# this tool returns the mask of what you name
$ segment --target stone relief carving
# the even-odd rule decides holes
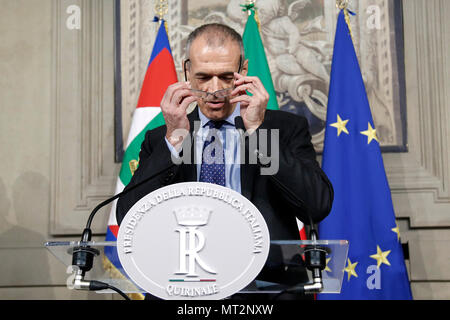
[[[337,12],[334,1],[314,0],[257,0],[256,4],[261,25],[261,35],[265,46],[280,109],[305,116],[309,121],[314,145],[317,151],[321,151],[323,147],[327,100]],[[359,14],[351,19],[355,46],[360,63],[377,131],[382,147],[403,148],[405,143],[404,130],[404,97],[400,89],[397,60],[397,50],[404,50],[396,47],[395,21],[393,2],[388,0],[350,1],[352,10]],[[231,0],[226,2],[219,0],[169,0],[169,11],[166,17],[174,60],[178,71],[182,71],[181,62],[185,55],[184,46],[187,35],[196,27],[204,23],[217,22],[229,25],[242,34],[247,18],[240,5],[244,0]],[[135,78],[143,79],[157,28],[153,21],[155,0],[132,0],[128,5],[139,12],[126,16],[131,26],[139,20],[138,38],[130,28],[130,36],[135,36],[137,49],[140,53],[140,60],[130,80]],[[369,10],[373,5],[377,8],[380,20],[380,28],[373,28],[368,24]],[[139,92],[131,85],[127,108],[131,113],[134,108]],[[125,49],[125,55],[130,55],[133,51]]]

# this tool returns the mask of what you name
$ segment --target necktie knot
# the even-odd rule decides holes
[[[211,129],[220,129],[226,121],[224,120],[217,120],[219,121],[210,120],[209,122],[208,120],[207,126]]]

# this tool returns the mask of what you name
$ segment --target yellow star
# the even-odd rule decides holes
[[[371,255],[370,257],[376,260],[377,260],[377,268],[379,268],[382,263],[384,263],[389,266],[390,266],[390,264],[386,257],[390,254],[391,250],[385,251],[383,252],[377,244],[377,254]]]
[[[398,226],[397,225],[396,223],[396,227],[391,229],[391,231],[395,232],[397,234],[398,242],[400,239],[400,231]]]
[[[338,138],[342,132],[345,132],[347,134],[349,134],[348,129],[347,131],[346,124],[347,124],[349,120],[345,120],[343,121],[340,117],[338,113],[337,118],[337,122],[329,125],[336,128],[337,128],[338,131],[337,132]]]
[[[352,264],[349,258],[348,259],[347,267],[343,270],[348,273],[348,281],[350,280],[351,276],[353,276],[358,277],[357,273],[355,272],[356,264],[357,266],[358,262],[356,262]]]
[[[368,143],[369,145],[372,140],[376,140],[378,143],[379,141],[376,135],[376,129],[372,128],[371,124],[369,122],[368,125],[368,130],[364,131],[361,131],[361,134],[366,135],[368,138]]]
[[[326,266],[324,270],[324,271],[329,272],[331,273],[332,271],[328,266],[328,264],[331,259],[332,258],[327,258],[326,261]]]

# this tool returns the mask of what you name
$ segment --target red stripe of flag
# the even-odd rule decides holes
[[[177,76],[172,56],[167,48],[163,48],[157,56],[153,59],[148,68],[143,84],[137,106],[137,108],[142,107],[159,107],[167,87],[176,82]]]

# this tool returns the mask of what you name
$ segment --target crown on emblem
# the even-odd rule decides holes
[[[208,221],[209,217],[212,212],[210,208],[198,206],[185,206],[183,207],[175,208],[173,212],[174,212],[177,221],[179,225],[190,226],[197,226],[206,225]]]

